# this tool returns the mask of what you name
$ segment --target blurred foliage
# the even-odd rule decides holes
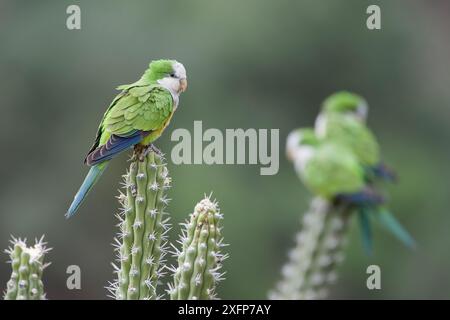
[[[10,234],[32,237],[45,233],[54,248],[49,258],[53,261],[44,278],[49,299],[106,298],[105,284],[112,279],[112,248],[119,181],[127,166],[125,155],[114,161],[76,217],[66,222],[63,215],[88,169],[81,163],[94,137],[97,125],[106,107],[116,93],[115,86],[136,80],[152,58],[175,58],[184,63],[188,71],[189,85],[170,127],[156,145],[166,152],[171,150],[170,132],[176,128],[192,129],[194,120],[203,120],[203,128],[280,128],[280,172],[274,176],[260,176],[258,166],[169,165],[174,186],[169,193],[173,200],[169,208],[175,224],[185,219],[198,198],[212,190],[226,216],[224,232],[231,258],[224,263],[227,276],[219,291],[222,298],[264,298],[279,276],[279,270],[299,226],[298,222],[311,197],[301,185],[291,166],[284,158],[284,138],[293,127],[312,125],[321,100],[333,91],[347,88],[365,96],[371,105],[369,124],[379,137],[385,160],[399,171],[400,183],[390,188],[392,210],[416,238],[420,248],[410,253],[386,233],[376,231],[376,254],[370,258],[363,255],[356,227],[353,231],[339,282],[332,291],[332,298],[449,298],[450,254],[447,249],[450,199],[448,195],[450,176],[448,168],[450,128],[449,2],[445,1],[377,1],[382,10],[382,31],[368,31],[365,25],[367,1],[286,1],[199,1],[22,1],[0,1],[0,142],[1,146],[0,169],[0,242],[6,246]],[[374,262],[382,268],[382,290],[375,292],[365,289],[366,267]],[[82,291],[66,290],[66,266],[77,263],[82,269]],[[82,30],[66,30],[66,7],[73,2],[81,6]],[[7,264],[0,269],[0,284],[6,284],[9,274]]]

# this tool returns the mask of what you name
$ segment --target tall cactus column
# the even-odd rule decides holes
[[[167,169],[162,156],[152,151],[140,160],[138,156],[131,164],[129,171],[124,177],[124,186],[127,194],[120,193],[119,200],[123,207],[118,217],[120,221],[119,225],[121,231],[115,245],[118,252],[118,262],[120,266],[115,267],[118,277],[117,282],[113,283],[109,289],[116,299],[134,300],[139,299],[158,299],[156,288],[160,277],[163,260],[166,250],[166,233],[169,229],[168,218],[164,218],[164,210],[168,203],[165,192],[170,186],[170,180]]]
[[[190,217],[190,221],[187,221],[180,240],[182,247],[181,251],[177,249],[175,253],[178,259],[178,266],[173,268],[174,282],[169,287],[168,291],[172,300],[181,300],[194,299],[208,300],[216,297],[215,289],[218,282],[223,279],[223,274],[219,271],[222,265],[222,261],[228,257],[220,253],[220,249],[224,246],[220,231],[219,222],[223,217],[219,210],[216,202],[212,202],[208,197],[206,197],[198,203]]]
[[[308,211],[304,216],[303,221],[302,231],[297,234],[296,241],[296,246],[289,252],[289,259],[282,269],[282,279],[277,285],[276,289],[270,293],[270,299],[290,299],[294,300],[303,299],[318,299],[326,297],[329,285],[336,281],[337,277],[336,268],[343,259],[343,248],[347,232],[346,232],[350,214],[349,209],[343,206],[337,208],[321,198],[314,198]]]
[[[43,242],[43,236],[40,240],[36,240],[35,245],[31,247],[27,247],[26,240],[17,239],[13,238],[11,242],[12,246],[6,252],[10,257],[10,261],[12,268],[12,272],[11,277],[7,284],[7,289],[4,298],[7,300],[42,300],[46,299],[42,279],[43,270],[50,264],[44,262],[44,256],[50,249],[45,247],[47,243]]]

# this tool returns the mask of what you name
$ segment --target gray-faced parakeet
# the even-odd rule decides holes
[[[363,193],[366,186],[365,175],[365,171],[351,149],[342,144],[335,143],[332,141],[322,140],[317,138],[312,128],[295,129],[288,137],[287,142],[287,153],[288,157],[294,164],[297,173],[305,185],[313,194],[318,195],[332,202],[339,195],[351,195],[359,193]],[[374,199],[375,202],[379,200]]]
[[[374,177],[379,177],[388,180],[395,180],[395,174],[381,162],[379,146],[375,136],[367,126],[366,121],[368,110],[367,102],[360,96],[346,91],[341,91],[330,96],[324,101],[321,111],[316,120],[315,127],[315,132],[318,138],[332,141],[343,144],[352,150],[366,171],[366,177],[370,180],[374,180]]]
[[[85,159],[85,164],[91,167],[83,183],[76,194],[72,203],[66,214],[66,218],[72,216],[77,210],[88,193],[97,181],[102,173],[106,168],[109,161],[120,153],[134,146],[136,150],[142,154],[148,151],[148,146],[157,150],[152,144],[162,133],[169,123],[179,104],[179,95],[187,89],[187,80],[185,67],[180,63],[174,60],[155,60],[150,63],[148,68],[138,81],[131,84],[121,85],[117,89],[122,91],[114,99],[105,113],[98,128],[95,140]]]
[[[333,140],[319,139],[312,128],[305,128],[292,131],[287,138],[286,150],[288,159],[292,161],[298,175],[307,188],[315,195],[322,197],[334,205],[348,205],[350,210],[356,210],[360,218],[364,243],[367,251],[371,252],[371,237],[370,216],[374,216],[398,238],[408,246],[414,246],[414,241],[384,205],[384,198],[371,186],[367,184],[365,168],[351,148],[342,143],[337,143]]]

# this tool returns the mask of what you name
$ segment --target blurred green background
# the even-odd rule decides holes
[[[299,220],[311,197],[301,184],[284,156],[284,139],[294,127],[312,125],[322,98],[339,89],[353,90],[366,97],[370,105],[369,124],[379,137],[385,161],[398,170],[401,182],[389,188],[392,209],[417,240],[419,248],[411,253],[388,234],[377,228],[374,257],[366,257],[361,247],[357,226],[353,225],[345,262],[338,282],[332,289],[331,298],[450,298],[449,206],[450,68],[450,3],[446,1],[265,1],[75,1],[2,1],[0,5],[0,178],[0,247],[7,247],[10,234],[31,238],[44,234],[54,249],[47,257],[53,262],[44,275],[48,299],[105,299],[105,286],[113,277],[111,263],[113,258],[112,239],[116,231],[114,214],[118,206],[115,198],[121,175],[127,166],[125,154],[114,161],[76,216],[67,222],[63,216],[87,170],[82,160],[92,141],[98,124],[118,85],[136,80],[153,58],[175,58],[184,63],[188,71],[189,87],[169,128],[156,145],[168,153],[175,143],[170,141],[170,132],[176,128],[193,129],[193,120],[203,120],[203,128],[280,128],[280,172],[274,176],[259,176],[259,166],[237,165],[168,165],[174,182],[170,192],[173,234],[178,233],[178,223],[184,220],[204,193],[214,192],[225,216],[225,236],[231,258],[226,261],[227,280],[220,285],[219,294],[222,298],[265,298],[279,276],[279,271],[299,227]],[[380,4],[382,12],[382,30],[370,32],[366,27],[366,7],[373,3]],[[383,290],[369,291],[366,287],[366,267],[371,264],[381,265]],[[81,5],[82,30],[69,32],[66,27],[66,7],[71,4]],[[78,264],[82,271],[82,288],[79,292],[66,289],[66,266]],[[10,271],[3,254],[0,270],[0,287],[5,287]]]

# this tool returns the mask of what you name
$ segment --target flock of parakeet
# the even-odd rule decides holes
[[[91,167],[84,181],[76,194],[72,203],[66,214],[66,218],[74,215],[85,198],[106,168],[109,161],[120,153],[134,146],[135,152],[139,157],[143,157],[149,150],[160,151],[151,144],[160,136],[169,123],[179,103],[179,95],[187,89],[187,79],[185,67],[180,63],[174,60],[155,60],[150,63],[148,68],[138,81],[131,84],[121,85],[117,89],[122,91],[114,99],[105,113],[99,126],[95,140],[85,159],[85,164]]]
[[[379,146],[375,137],[366,124],[368,106],[365,100],[358,95],[348,92],[338,92],[327,98],[323,103],[322,108],[316,120],[314,128],[303,128],[294,130],[288,135],[286,147],[287,156],[294,164],[295,170],[304,184],[312,193],[329,201],[334,205],[347,205],[349,209],[357,212],[360,220],[364,248],[370,254],[372,250],[371,221],[374,217],[408,247],[415,247],[415,241],[388,210],[385,204],[385,197],[380,192],[381,186],[379,182],[392,182],[396,180],[395,174],[382,163],[380,156]]]
[[[379,147],[375,137],[365,124],[368,110],[367,104],[362,97],[348,92],[339,92],[326,99],[313,129],[309,128],[297,129],[288,135],[287,148],[288,158],[293,161],[297,172],[304,183],[314,194],[336,203],[345,203],[358,212],[361,222],[366,250],[371,250],[371,233],[370,220],[372,216],[377,218],[396,236],[410,247],[414,246],[414,241],[385,207],[383,197],[377,189],[379,180],[394,181],[396,176],[380,161]],[[150,63],[148,68],[137,82],[117,87],[121,91],[114,99],[106,111],[99,126],[95,140],[85,159],[85,163],[91,167],[66,214],[67,218],[76,213],[80,205],[106,168],[109,161],[120,153],[134,146],[136,157],[143,158],[149,150],[159,151],[152,143],[160,136],[169,123],[179,104],[179,95],[187,89],[186,70],[182,64],[174,60],[155,60]]]

